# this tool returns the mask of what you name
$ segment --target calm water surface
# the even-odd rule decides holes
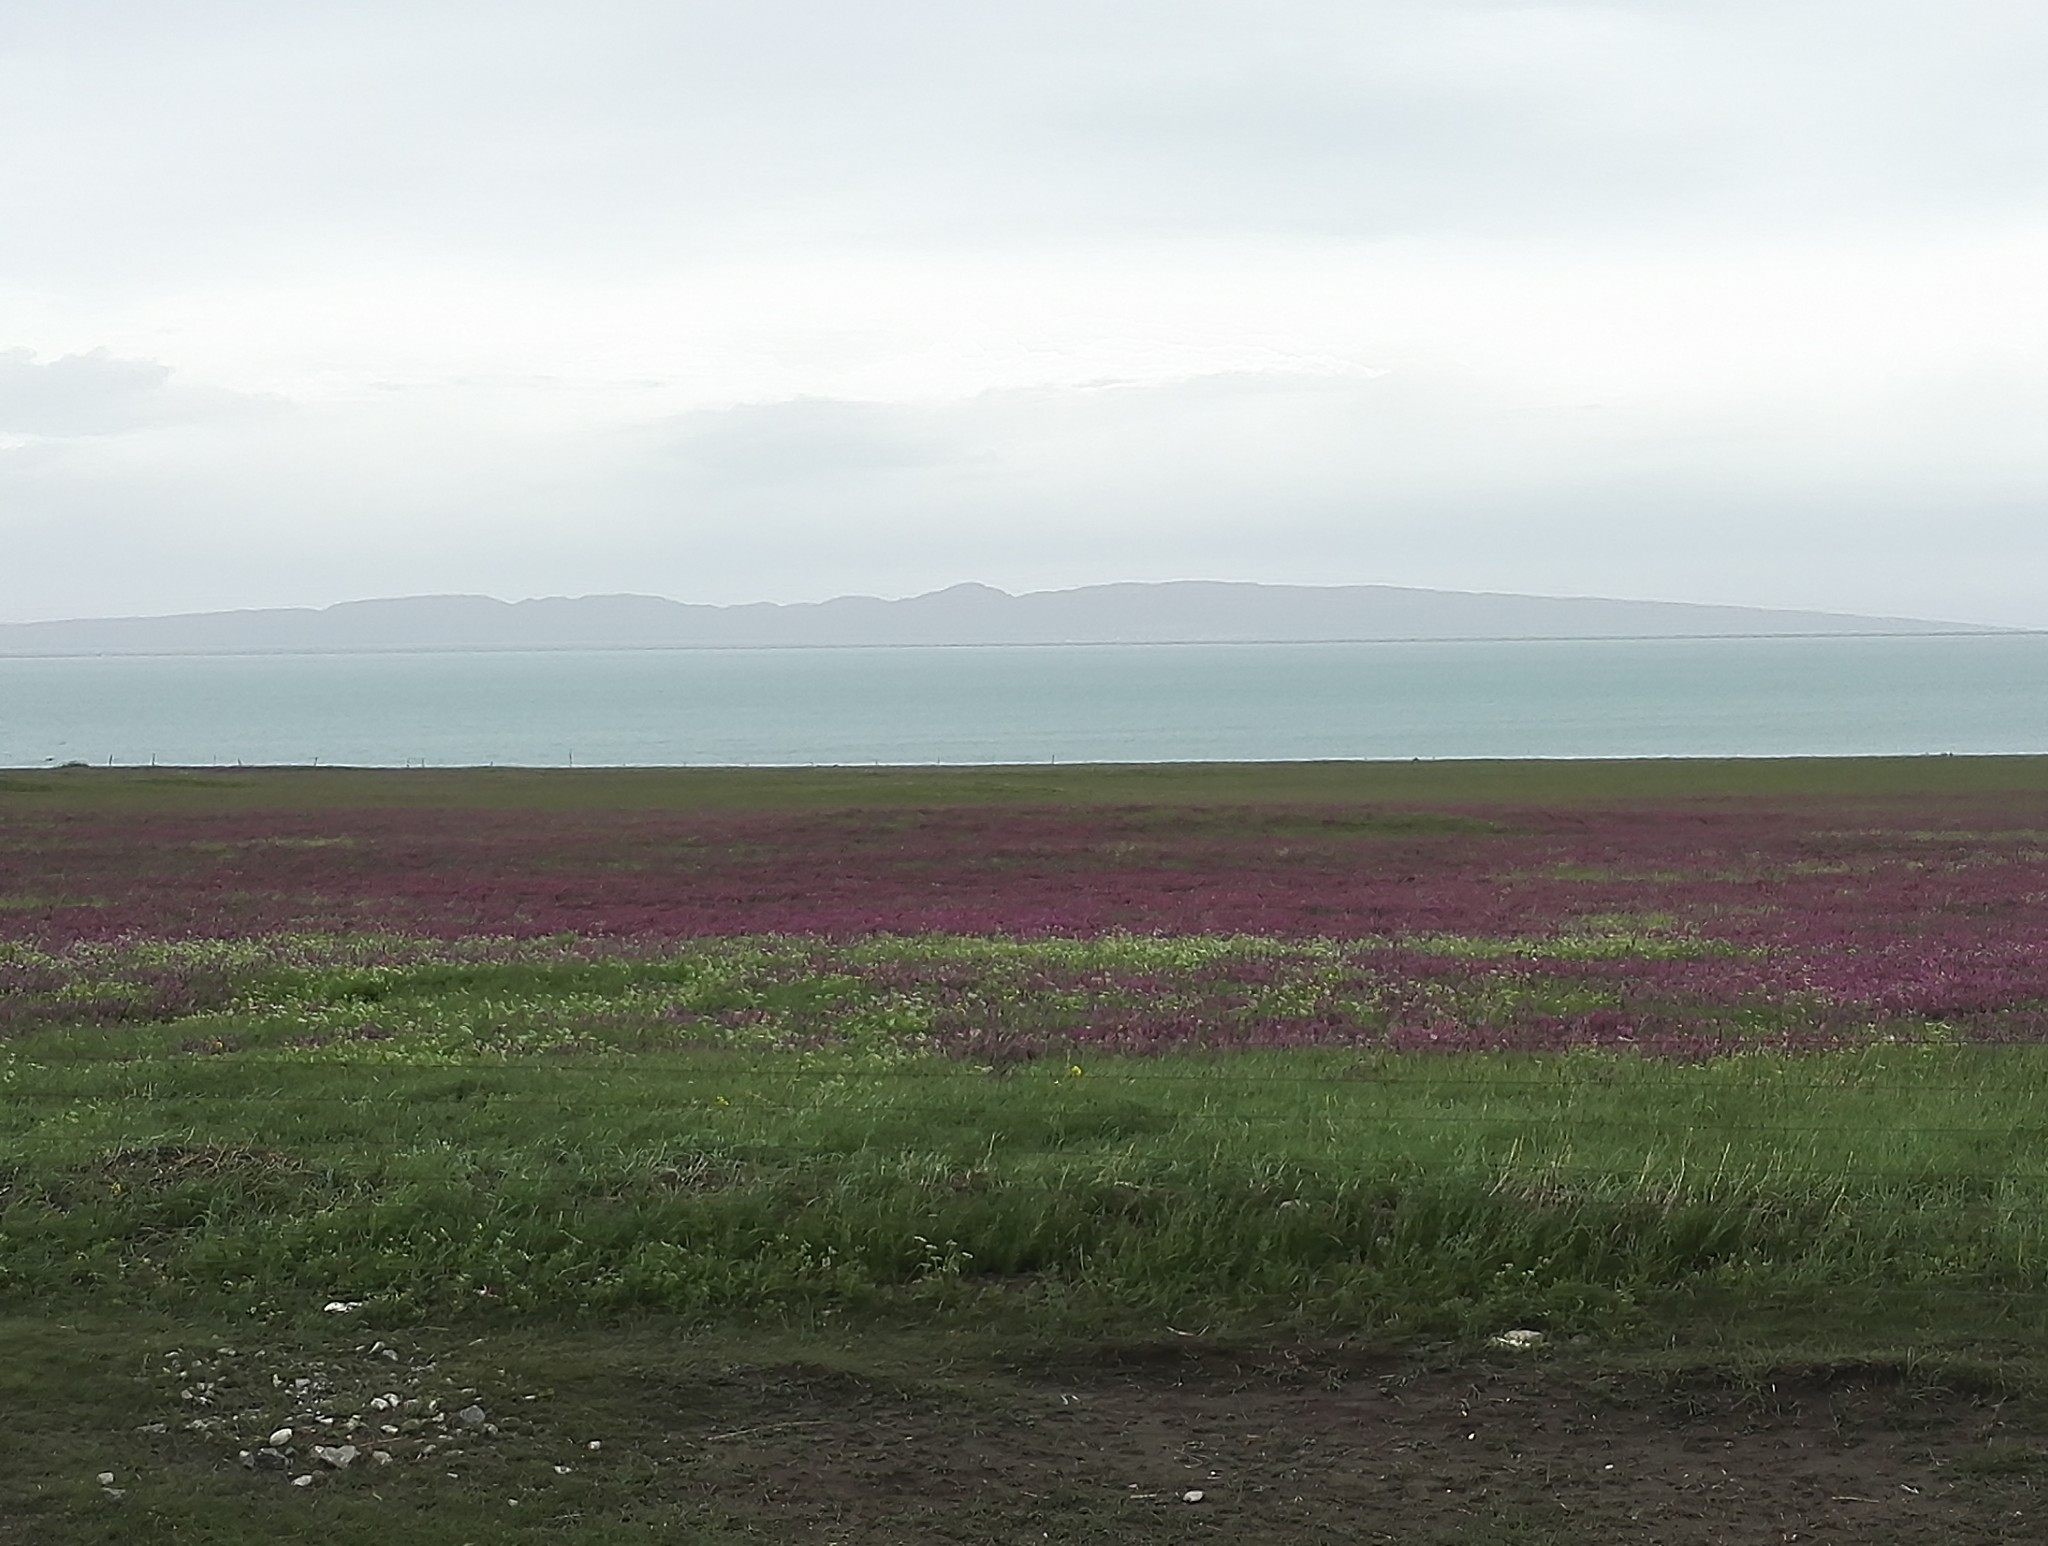
[[[0,766],[57,762],[211,764],[649,765],[1864,754],[2048,752],[2048,635],[1916,638],[1024,647],[0,659]]]

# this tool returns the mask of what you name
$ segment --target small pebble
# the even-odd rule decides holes
[[[1196,1504],[1202,1502],[1205,1497],[1205,1491],[1198,1489],[1193,1489],[1182,1492],[1181,1501],[1188,1504]]]
[[[291,1442],[294,1437],[295,1430],[289,1426],[278,1428],[269,1435],[268,1442],[271,1447],[281,1447]]]
[[[316,1478],[314,1473],[308,1472],[292,1478],[291,1484],[296,1487],[308,1487],[314,1484]]]
[[[587,1445],[587,1449],[592,1452],[599,1451],[602,1447],[601,1441],[597,1440],[590,1440]]]
[[[103,1487],[112,1485],[116,1480],[116,1473],[109,1471],[98,1473],[97,1481]]]

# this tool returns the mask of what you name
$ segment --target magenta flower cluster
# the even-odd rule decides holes
[[[2048,799],[1905,805],[1730,800],[1660,809],[1462,811],[1435,825],[1412,814],[1320,809],[994,808],[712,815],[378,810],[222,815],[9,816],[0,848],[0,935],[52,949],[87,941],[376,931],[442,938],[576,936],[628,948],[707,937],[768,935],[845,941],[881,935],[1058,936],[1237,935],[1345,941],[1383,1006],[1373,1036],[1412,1046],[1635,1044],[1679,1054],[1722,1043],[1764,1013],[1781,1040],[1828,1045],[1893,1021],[1940,1022],[1974,1038],[2048,1040]],[[1103,1042],[1135,1049],[1213,1039],[1222,1011],[1208,1001],[1147,1009],[1143,984],[1132,984],[1129,1014],[1098,1027]],[[1356,1015],[1335,1009],[1272,1021],[1262,1042],[1342,1042],[1362,1033]],[[1479,989],[1512,978],[1516,1008],[1480,1015]],[[964,1012],[949,1036],[977,1035]],[[146,989],[172,1004],[176,984]]]

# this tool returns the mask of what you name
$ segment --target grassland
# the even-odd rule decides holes
[[[2038,1418],[2048,1370],[2048,765],[2020,758],[1834,763],[1483,764],[775,773],[55,772],[0,776],[0,1541],[904,1540],[2023,1540],[2048,1466]],[[1489,1345],[1511,1327],[1544,1334],[1535,1352]]]
[[[662,811],[898,809],[999,806],[1451,805],[1578,806],[1723,799],[1965,799],[2041,795],[2044,759],[2021,756],[1663,759],[1528,762],[1480,759],[1454,761],[1141,764],[938,768],[849,768],[421,769],[277,768],[0,770],[0,789],[29,810],[319,810],[392,808]]]

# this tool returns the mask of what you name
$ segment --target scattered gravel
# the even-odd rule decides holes
[[[160,1374],[182,1402],[209,1408],[209,1415],[182,1424],[189,1431],[241,1442],[232,1452],[245,1470],[280,1475],[299,1488],[367,1460],[373,1468],[438,1457],[444,1463],[498,1436],[501,1430],[474,1389],[454,1386],[438,1372],[438,1360],[379,1340],[346,1353],[275,1368],[262,1353],[243,1359],[232,1348],[190,1357],[176,1348],[163,1354]],[[534,1424],[505,1419],[503,1431],[531,1432]],[[393,1389],[388,1364],[397,1364],[406,1378]],[[372,1385],[365,1377],[368,1359],[383,1371]],[[141,1432],[165,1433],[167,1423],[141,1424]],[[517,1399],[534,1403],[542,1398],[530,1393]],[[113,1472],[104,1473],[101,1486],[111,1486]]]

